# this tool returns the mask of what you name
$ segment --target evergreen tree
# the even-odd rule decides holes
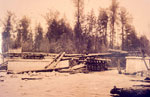
[[[111,27],[110,32],[110,48],[113,49],[114,49],[114,45],[116,41],[115,38],[116,40],[116,32],[115,27],[117,26],[115,26],[117,22],[118,16],[117,17],[118,13],[119,3],[118,4],[117,0],[112,0],[112,3],[110,7],[110,17],[109,15],[110,19],[110,29]]]
[[[83,37],[82,36],[83,30],[82,26],[83,22],[83,14],[84,4],[84,0],[73,0],[76,8],[77,9],[76,12],[75,16],[76,18],[75,26],[74,26],[75,40],[73,41],[76,41],[76,47],[78,51],[78,53],[83,53],[83,50],[80,49],[82,48],[80,44],[84,44],[82,43],[83,41]]]
[[[107,42],[107,38],[108,32],[107,34],[108,24],[108,15],[106,9],[100,9],[98,18],[97,23],[98,25],[97,30],[100,35],[102,43],[100,44],[104,44],[104,45],[107,49],[108,40]]]
[[[137,36],[135,29],[132,25],[126,25],[126,32],[125,45],[125,50],[130,51],[134,51],[139,49],[140,47],[140,42],[138,37]]]
[[[25,51],[31,51],[31,48],[33,48],[33,37],[32,32],[30,28],[30,19],[28,17],[24,16],[19,22],[18,24],[17,31],[17,39],[16,39],[18,43],[17,42],[18,47],[22,47],[22,50]]]
[[[3,23],[3,27],[2,36],[2,41],[3,39],[2,44],[2,51],[3,53],[8,51],[10,47],[11,43],[10,45],[11,41],[11,35],[13,31],[13,20],[14,14],[12,12],[8,11],[7,14],[7,15]]]
[[[125,36],[126,38],[125,31],[125,26],[129,24],[130,22],[129,14],[128,13],[125,8],[122,7],[120,11],[120,15],[121,29],[121,41],[122,39],[121,47],[123,51],[125,48]]]
[[[35,35],[34,48],[35,51],[41,51],[40,48],[43,38],[43,32],[44,34],[43,29],[40,24],[40,23],[36,26],[35,31],[36,35]]]

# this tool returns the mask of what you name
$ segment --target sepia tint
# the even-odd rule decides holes
[[[146,0],[0,0],[0,49],[0,97],[150,97],[150,33],[150,18],[149,9],[150,1]]]

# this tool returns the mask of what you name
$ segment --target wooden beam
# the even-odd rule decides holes
[[[65,52],[64,52],[60,54],[56,56],[56,57],[49,65],[45,66],[45,69],[55,69],[55,68],[59,62],[60,62],[62,58],[65,54]]]

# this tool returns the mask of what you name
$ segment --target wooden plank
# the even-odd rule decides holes
[[[9,61],[6,61],[2,63],[1,62],[0,67],[3,66],[7,66],[8,62]]]
[[[16,60],[9,61],[8,63],[7,72],[12,73],[17,73],[32,72],[47,71],[52,71],[52,69],[45,69],[45,65],[46,66],[54,59],[48,59],[50,60],[45,59],[41,60],[35,59],[36,60],[30,59],[19,59],[21,60],[16,59]],[[56,69],[60,69],[69,68],[69,61],[67,60],[65,61],[60,61],[55,68]]]
[[[149,70],[148,66],[145,59],[145,55],[144,52],[140,52],[142,53],[142,58],[146,67],[147,70]]]
[[[20,78],[23,80],[41,80],[43,78]]]
[[[76,65],[71,68],[71,70],[74,70],[79,69],[85,67],[85,64],[78,64],[80,65]]]
[[[55,69],[55,68],[62,58],[65,54],[65,52],[61,53],[60,55],[56,56],[56,57],[49,65],[45,66],[45,69]]]
[[[117,51],[113,51],[115,52],[102,53],[98,53],[84,54],[66,54],[62,57],[66,60],[67,58],[69,60],[71,58],[75,58],[73,57],[78,58],[84,57],[82,58],[93,57],[125,57],[127,54],[128,53],[124,52],[119,51],[121,52]],[[18,57],[20,56],[27,55],[33,55],[37,56],[42,55],[45,57],[49,57],[47,56],[54,58],[54,59],[61,54],[49,53],[35,52],[23,52],[21,53],[14,53],[19,56]],[[6,53],[8,54],[3,54],[4,56],[8,56],[10,54],[11,56],[11,53]]]
[[[149,70],[148,66],[144,57],[142,58],[143,60],[147,70]]]

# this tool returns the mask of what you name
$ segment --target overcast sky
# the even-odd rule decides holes
[[[21,16],[25,15],[29,16],[32,20],[34,25],[35,24],[39,22],[44,23],[44,20],[42,16],[43,15],[50,9],[54,10],[58,10],[61,14],[63,16],[65,15],[68,20],[71,24],[73,24],[74,16],[74,11],[75,13],[74,6],[72,0],[0,0],[0,19],[2,19],[5,17],[7,10],[11,11],[15,13],[17,17],[23,17]],[[138,33],[143,34],[150,36],[150,11],[149,13],[150,7],[150,0],[117,0],[120,2],[120,6],[127,8],[127,11],[132,15],[133,19],[133,23]],[[84,0],[85,2],[85,13],[89,11],[93,8],[97,14],[99,8],[101,7],[104,8],[110,6],[111,0]],[[149,38],[150,40],[150,37],[148,37]]]

